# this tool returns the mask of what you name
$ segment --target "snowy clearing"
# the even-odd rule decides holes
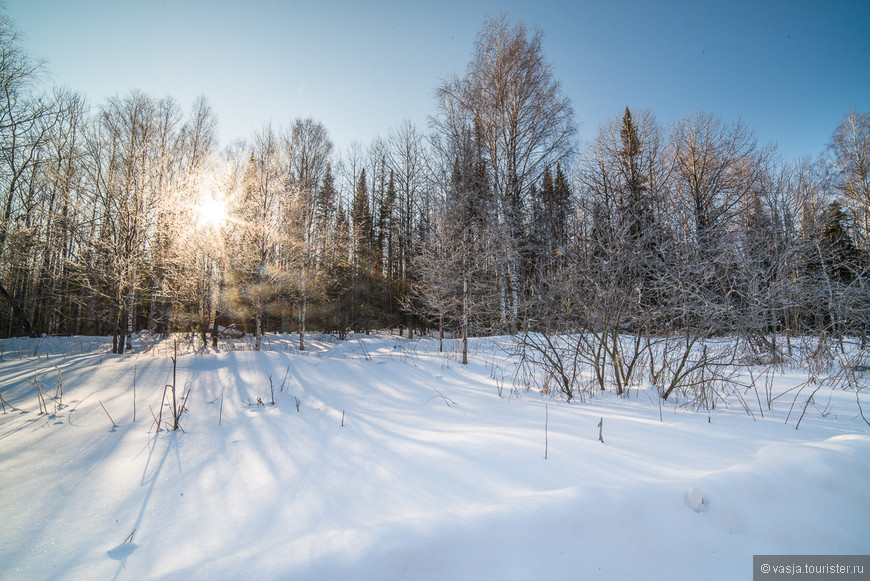
[[[181,344],[176,368],[178,403],[190,389],[180,432],[155,431],[155,417],[172,418],[171,405],[160,401],[172,379],[172,342],[135,341],[140,354],[110,355],[106,338],[13,339],[0,341],[0,391],[6,410],[0,417],[0,543],[4,580],[58,579],[751,579],[752,554],[870,554],[870,524],[866,486],[870,465],[870,429],[859,413],[855,390],[820,390],[796,431],[794,415],[785,423],[793,398],[777,398],[772,409],[750,416],[739,404],[695,413],[670,400],[660,407],[653,389],[633,389],[627,399],[605,392],[582,403],[566,403],[555,397],[499,385],[513,367],[497,340],[474,339],[469,366],[458,365],[455,355],[438,353],[437,340],[358,335],[345,342],[309,339],[307,352],[294,351],[295,337],[267,337],[267,351],[231,350],[195,354]],[[775,374],[774,391],[779,394],[807,378],[804,370]]]

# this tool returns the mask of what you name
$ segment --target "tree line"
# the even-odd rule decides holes
[[[63,89],[44,90],[38,66],[25,54],[9,21],[0,23],[0,334],[113,334],[115,352],[127,351],[133,331],[189,331],[216,345],[219,332],[232,327],[254,334],[257,347],[264,332],[297,332],[302,350],[307,332],[346,333],[394,327],[410,334],[428,329],[462,340],[464,360],[469,335],[587,332],[601,339],[594,348],[612,351],[620,334],[702,337],[737,334],[761,353],[776,355],[799,333],[867,339],[870,320],[870,186],[868,182],[870,114],[848,111],[821,157],[784,162],[773,147],[760,145],[749,126],[700,112],[663,126],[650,111],[622,110],[580,147],[573,110],[543,53],[542,33],[497,17],[484,23],[466,71],[440,83],[426,132],[407,121],[367,144],[336,152],[325,126],[310,117],[260,128],[247,140],[219,147],[215,114],[204,97],[186,108],[170,97],[156,98],[134,90],[92,107],[82,95]]]

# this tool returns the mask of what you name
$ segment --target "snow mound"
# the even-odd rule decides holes
[[[695,487],[690,487],[685,494],[685,500],[687,505],[695,512],[703,512],[705,509],[705,499],[703,493]]]

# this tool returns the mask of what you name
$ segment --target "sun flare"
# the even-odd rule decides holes
[[[212,228],[217,229],[221,228],[228,218],[225,202],[209,194],[200,196],[195,209],[197,225],[200,228]]]

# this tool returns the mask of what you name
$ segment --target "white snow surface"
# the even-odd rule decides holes
[[[622,398],[608,391],[579,403],[511,387],[511,360],[499,346],[508,339],[474,339],[469,366],[460,365],[455,354],[439,354],[437,340],[381,336],[308,340],[306,352],[295,351],[295,336],[269,336],[265,350],[193,351],[183,344],[176,371],[178,391],[191,389],[180,432],[154,431],[165,386],[172,381],[172,342],[136,338],[137,354],[110,355],[106,338],[11,339],[0,342],[0,394],[7,405],[0,419],[0,578],[7,580],[209,579],[310,580],[613,579],[751,579],[753,554],[870,554],[870,429],[859,413],[854,390],[820,390],[796,431],[795,423],[805,397],[785,422],[794,398],[781,396],[770,410],[722,404],[710,412],[696,412],[668,401],[661,408],[652,388],[641,386]],[[773,376],[777,395],[806,379],[806,372],[795,368]],[[48,412],[40,414],[34,380],[41,384]],[[270,375],[277,404],[271,406]]]

